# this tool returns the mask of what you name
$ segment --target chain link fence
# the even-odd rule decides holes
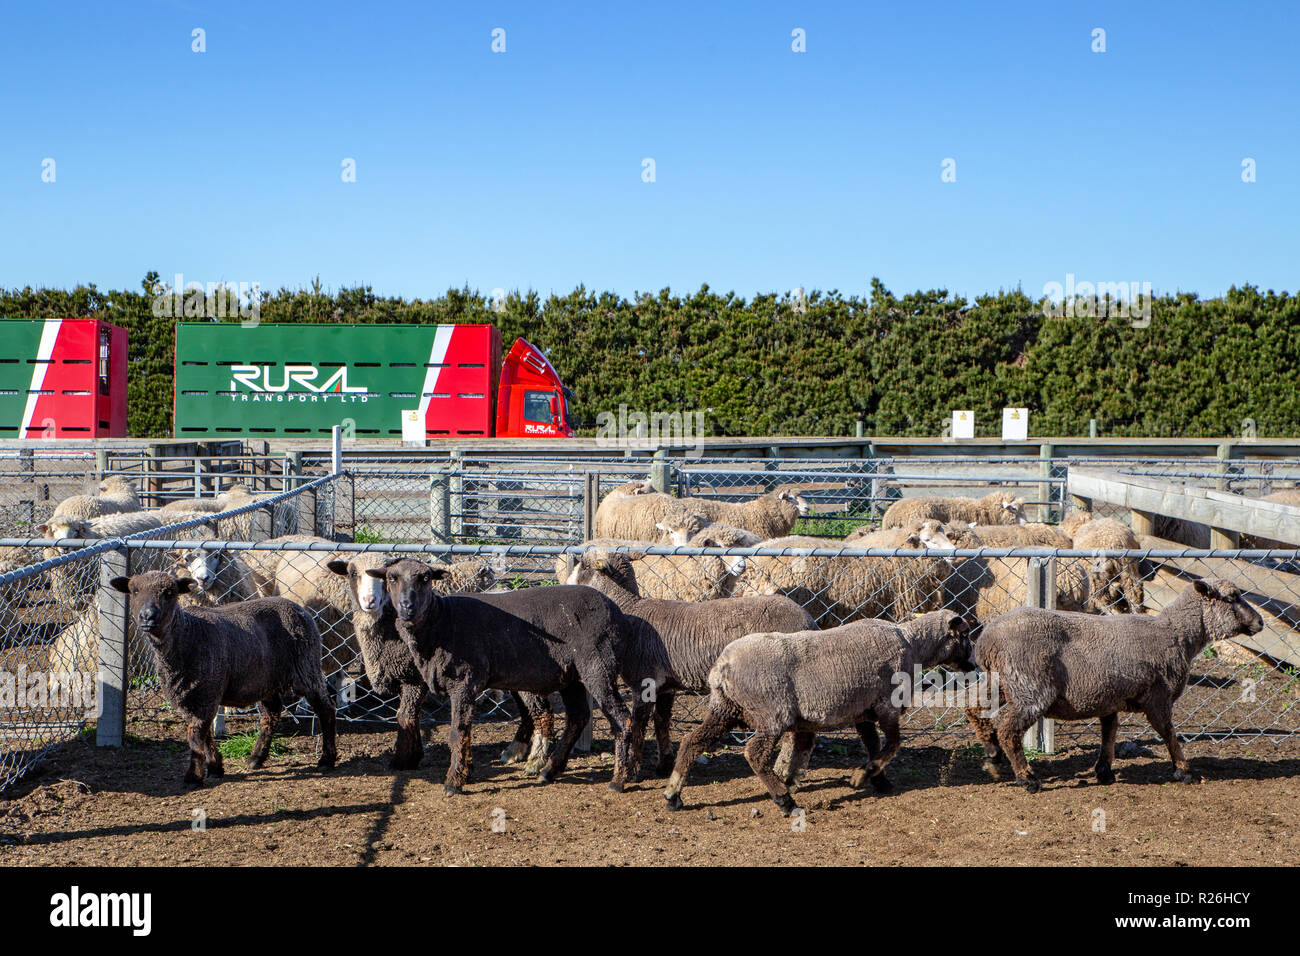
[[[36,664],[84,675],[98,669],[100,554],[124,551],[132,572],[155,566],[203,580],[195,603],[223,604],[277,593],[306,606],[316,620],[326,646],[322,665],[346,726],[383,725],[393,721],[397,702],[371,689],[352,623],[346,584],[325,565],[363,550],[459,565],[477,590],[543,586],[565,578],[589,534],[595,503],[619,483],[648,478],[684,496],[741,500],[791,484],[815,504],[799,531],[834,535],[878,520],[887,504],[906,494],[977,494],[1012,486],[1055,521],[1065,507],[1064,486],[1072,459],[779,460],[670,462],[660,459],[548,462],[467,458],[447,466],[404,471],[390,461],[354,462],[351,474],[312,481],[310,464],[282,479],[292,487],[273,498],[215,518],[219,526],[186,538],[178,526],[115,542],[0,541],[11,570],[0,575],[4,598],[6,676]],[[1266,621],[1262,634],[1210,644],[1195,661],[1191,681],[1174,714],[1183,738],[1290,740],[1300,734],[1300,578],[1292,572],[1297,551],[1156,549],[1105,551],[1034,548],[988,548],[940,551],[848,548],[828,536],[825,548],[630,549],[640,591],[647,596],[689,600],[781,593],[805,608],[821,628],[872,617],[900,622],[927,610],[951,607],[978,624],[1025,604],[1102,614],[1136,607],[1156,615],[1197,577],[1225,577],[1238,586]],[[85,711],[25,705],[4,712],[1,786],[50,748],[85,727]],[[128,627],[126,708],[133,717],[164,714],[148,643]],[[939,700],[908,712],[905,727],[913,737],[973,742],[962,711]],[[1255,492],[1288,487],[1300,463],[1253,463],[1227,480],[1255,481]],[[1170,462],[1163,474],[1171,480],[1218,481],[1217,466]],[[508,695],[490,691],[478,705],[482,720],[514,719]],[[700,698],[683,693],[673,715],[678,735],[699,716]],[[1124,715],[1120,731],[1131,738],[1151,734],[1140,715]],[[1096,737],[1095,725],[1059,724],[1057,738]],[[308,708],[290,705],[286,717],[314,730]],[[425,721],[445,720],[442,701],[430,701]],[[1160,464],[1125,460],[1114,467],[1155,468]]]

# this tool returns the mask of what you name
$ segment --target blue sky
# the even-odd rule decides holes
[[[1138,281],[1210,297],[1237,283],[1294,291],[1300,254],[1300,75],[1294,57],[1300,26],[1296,5],[1280,3],[697,3],[681,4],[201,3],[6,3],[0,42],[0,285],[137,287],[148,269],[193,280],[299,287],[318,274],[328,288],[367,283],[381,294],[433,297],[453,286],[568,292],[578,285],[624,293],[709,286],[742,294],[811,288],[865,294],[874,275],[897,293],[939,287],[967,296],[1019,285],[1036,297],[1053,280]],[[192,53],[192,29],[205,29],[207,53]],[[1241,162],[1255,159],[1258,181],[1243,184]],[[341,182],[343,159],[356,160],[356,183]],[[806,53],[792,52],[792,29],[806,30]],[[490,50],[495,27],[506,30],[506,53]],[[940,181],[944,159],[956,160],[956,183]],[[642,182],[642,159],[655,160],[656,182]],[[44,158],[55,159],[55,183],[41,182]],[[1106,53],[1091,52],[1096,27],[1105,30]]]

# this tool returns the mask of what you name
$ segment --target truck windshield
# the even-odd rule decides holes
[[[552,423],[551,405],[552,391],[536,391],[530,390],[525,393],[524,410],[524,418],[528,421],[546,423]]]

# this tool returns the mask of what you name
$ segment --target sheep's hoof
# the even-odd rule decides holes
[[[1174,781],[1182,783],[1195,784],[1200,782],[1200,775],[1189,769],[1185,771],[1180,769],[1175,771],[1174,776]]]
[[[1033,794],[1039,792],[1042,786],[1041,782],[1037,777],[1029,776],[1016,782],[1025,789],[1028,793]]]
[[[543,769],[537,772],[537,782],[540,784],[550,784],[553,780],[549,772]]]
[[[1001,769],[998,763],[992,760],[986,760],[983,764],[983,768],[993,780],[1000,780],[1002,776]]]
[[[444,785],[444,796],[447,797],[463,795],[463,790],[461,787],[452,785]]]
[[[788,817],[798,808],[792,796],[785,794],[778,797],[774,797],[774,801],[784,816]]]
[[[1116,780],[1116,776],[1112,768],[1098,766],[1096,769],[1096,777],[1098,784],[1105,785],[1113,784]]]
[[[329,771],[333,769],[335,765],[335,758],[328,758],[322,757],[317,763],[317,769],[323,772]]]
[[[609,790],[613,792],[620,793],[624,792],[624,783],[617,781],[611,781],[609,785]]]
[[[862,767],[854,771],[850,779],[851,786],[856,789],[860,789],[866,786],[868,778],[868,771]]]
[[[214,764],[209,764],[206,770],[206,775],[210,777],[224,777],[224,767],[222,763],[216,763]]]
[[[264,766],[265,758],[263,757],[250,757],[245,760],[245,765],[247,769],[254,770],[260,769]]]
[[[527,756],[530,748],[527,742],[513,741],[503,752],[499,760],[500,765],[510,765],[522,762]]]
[[[666,794],[665,797],[669,811],[676,811],[684,809],[684,804],[679,792],[670,796]]]
[[[894,786],[890,780],[882,772],[870,778],[871,785],[876,792],[881,793],[892,793],[894,790]]]

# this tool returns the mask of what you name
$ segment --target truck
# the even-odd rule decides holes
[[[174,436],[183,437],[242,435],[308,438],[329,434],[336,425],[350,438],[536,437],[572,437],[565,386],[543,352],[520,337],[502,359],[501,336],[492,324],[427,325],[194,322],[175,325]]]
[[[127,428],[127,404],[128,332],[123,328],[95,319],[0,319],[0,438],[28,439],[125,437]]]

